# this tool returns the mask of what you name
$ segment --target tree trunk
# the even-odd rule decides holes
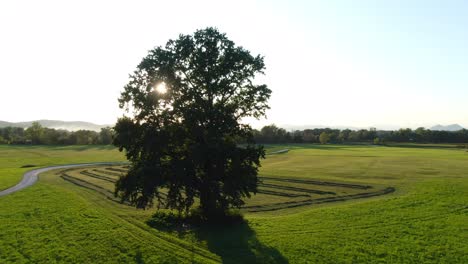
[[[210,189],[209,184],[205,182],[200,191],[200,206],[202,213],[203,216],[209,219],[213,217],[216,213],[216,201],[212,194],[212,192]]]
[[[212,170],[211,161],[207,160],[204,167],[205,175],[201,186],[200,187],[200,206],[203,216],[207,218],[207,219],[211,218],[215,216],[219,213],[216,204],[216,194],[212,192],[214,192],[214,186],[212,186],[212,176],[213,171]]]

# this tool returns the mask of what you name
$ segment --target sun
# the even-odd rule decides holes
[[[167,91],[167,87],[165,83],[166,82],[162,82],[158,84],[157,84],[155,88],[156,92],[157,92],[161,94],[165,94]]]

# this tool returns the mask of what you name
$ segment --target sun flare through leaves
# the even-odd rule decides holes
[[[158,83],[155,87],[155,91],[160,94],[164,94],[167,93],[167,86],[165,82],[162,82]]]

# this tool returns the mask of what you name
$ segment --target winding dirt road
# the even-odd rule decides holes
[[[10,188],[0,191],[0,197],[19,191],[36,183],[38,179],[39,174],[50,170],[57,169],[64,169],[78,167],[86,166],[101,165],[109,165],[124,164],[121,162],[100,162],[96,163],[90,163],[76,164],[60,165],[41,168],[32,170],[27,172],[23,175],[23,179],[16,185]]]

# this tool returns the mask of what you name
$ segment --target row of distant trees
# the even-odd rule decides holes
[[[468,130],[464,129],[457,131],[434,131],[421,127],[414,130],[408,128],[391,131],[378,130],[374,128],[357,130],[343,129],[345,130],[327,128],[298,130],[290,132],[275,125],[269,125],[255,131],[255,138],[257,143],[317,143],[345,143],[362,142],[378,144],[382,144],[388,142],[411,143],[409,142],[422,143],[468,143]]]
[[[465,129],[457,131],[433,131],[422,127],[415,130],[409,128],[392,131],[377,130],[373,128],[369,129],[353,130],[347,129],[341,130],[337,129],[323,128],[288,131],[273,124],[266,126],[259,130],[254,130],[254,137],[256,142],[262,144],[287,143],[349,143],[358,142],[379,144],[383,144],[387,142],[393,142],[408,143],[412,142],[419,143],[468,143],[468,130]],[[30,127],[26,129],[19,127],[10,127],[0,128],[0,144],[31,144],[54,145],[81,145],[100,144],[104,145],[111,144],[113,139],[113,129],[108,127],[102,128],[100,132],[88,130],[69,131],[65,130],[48,128],[41,126],[38,122],[34,122]]]
[[[31,126],[26,129],[19,127],[10,127],[0,128],[0,144],[12,144],[57,145],[82,145],[99,144],[106,145],[112,143],[113,132],[111,128],[102,128],[100,132],[88,130],[69,131],[60,129],[55,129],[43,127],[40,123],[34,122]]]

